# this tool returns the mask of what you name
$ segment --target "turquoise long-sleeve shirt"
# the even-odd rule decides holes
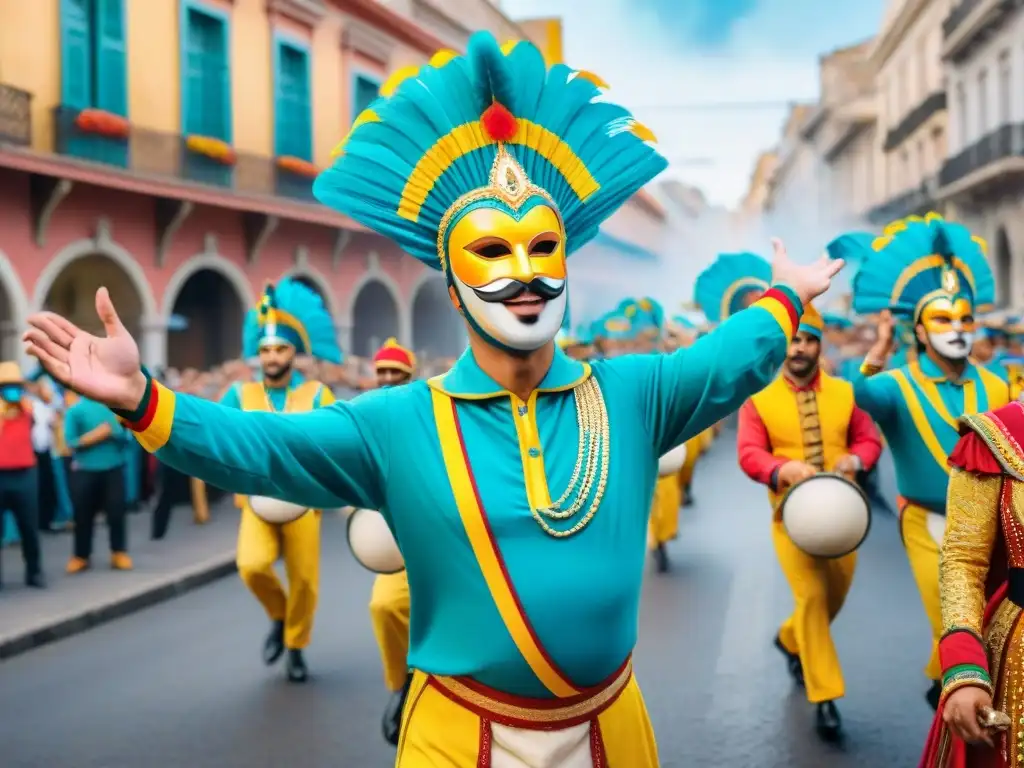
[[[771,382],[782,364],[801,306],[788,289],[780,289],[737,314],[689,348],[666,355],[631,355],[584,364],[558,351],[534,396],[524,403],[491,380],[468,350],[443,378],[375,391],[307,413],[246,412],[157,387],[147,402],[151,414],[136,437],[166,464],[232,492],[281,498],[310,508],[364,507],[382,511],[403,553],[412,596],[409,665],[429,673],[466,676],[512,695],[551,697],[520,653],[500,617],[468,538],[447,473],[433,408],[431,387],[452,397],[482,506],[526,616],[549,656],[576,686],[596,685],[618,669],[635,645],[649,515],[659,456],[717,422]],[[534,520],[526,494],[526,474],[541,458],[551,496],[557,499],[568,485],[576,460],[579,440],[574,388],[591,376],[599,384],[608,413],[610,457],[602,504],[588,526],[569,538],[551,538]]]
[[[127,432],[110,410],[101,404],[81,397],[74,405],[67,409],[64,418],[64,428],[66,444],[72,449],[73,459],[78,469],[89,471],[104,471],[124,465],[127,457],[126,444]],[[78,439],[104,423],[110,424],[112,432],[110,437],[89,447],[78,448]]]
[[[1009,394],[1007,382],[982,366],[970,362],[959,381],[948,380],[938,366],[924,354],[918,361],[866,377],[858,376],[854,381],[855,400],[878,424],[893,455],[899,492],[901,496],[932,511],[944,514],[949,474],[947,458],[959,439],[958,420],[962,415],[981,412],[1002,406],[1008,402]]]

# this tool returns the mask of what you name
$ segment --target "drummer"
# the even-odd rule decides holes
[[[841,734],[841,720],[835,702],[845,694],[845,683],[829,627],[842,605],[854,575],[856,552],[834,559],[817,559],[799,549],[789,537],[781,520],[780,497],[788,488],[821,472],[837,472],[852,480],[857,472],[871,468],[881,455],[881,440],[869,416],[855,405],[852,384],[827,374],[819,368],[823,322],[816,309],[807,306],[779,378],[744,404],[739,413],[738,451],[740,466],[749,477],[767,486],[773,511],[772,537],[779,563],[794,595],[795,610],[782,625],[773,643],[784,656],[789,672],[797,684],[805,686],[808,700],[815,705],[817,731],[822,738],[832,740]]]
[[[410,592],[406,570],[391,574],[377,574],[373,585],[369,607],[372,626],[378,645],[383,666],[385,684],[391,695],[383,716],[382,727],[385,739],[392,745],[397,746],[403,708],[412,678],[407,665],[410,618]],[[377,386],[383,388],[402,385],[411,380],[415,373],[416,361],[413,353],[391,337],[374,356]]]

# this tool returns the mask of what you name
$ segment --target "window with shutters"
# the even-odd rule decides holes
[[[210,137],[230,143],[232,139],[232,130],[228,30],[227,17],[213,9],[186,3],[182,11],[181,76],[182,130],[184,134]]]
[[[353,98],[353,120],[366,109],[378,97],[379,91],[380,83],[369,77],[364,75],[359,74],[355,76]]]
[[[127,118],[127,86],[124,6],[123,0],[60,0],[60,18],[62,45],[62,105],[74,109],[98,108]]]
[[[275,43],[275,154],[280,157],[291,156],[308,161],[312,161],[312,117],[310,89],[310,59],[308,49],[295,42],[277,39]]]

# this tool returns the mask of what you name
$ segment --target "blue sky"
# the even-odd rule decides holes
[[[609,97],[627,106],[658,135],[661,151],[674,165],[668,173],[701,187],[713,202],[733,206],[745,193],[756,155],[776,142],[786,113],[785,102],[815,100],[818,92],[818,57],[822,53],[872,37],[881,20],[886,0],[598,0],[502,0],[501,6],[513,18],[560,16],[564,19],[566,64],[596,72],[611,85]],[[754,109],[684,111],[667,109],[658,105],[722,103],[775,102],[778,106]]]

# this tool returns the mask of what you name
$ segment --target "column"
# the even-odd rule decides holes
[[[165,318],[150,316],[143,316],[141,323],[142,337],[138,340],[140,351],[141,362],[151,371],[163,370],[167,363],[167,342],[168,326]]]

